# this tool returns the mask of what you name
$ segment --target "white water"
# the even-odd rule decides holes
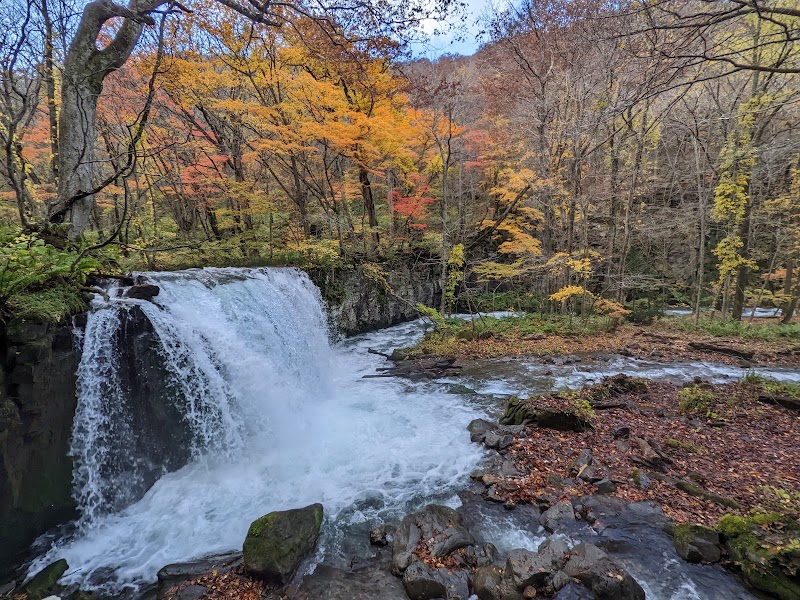
[[[324,308],[317,290],[304,273],[291,269],[207,269],[181,273],[147,275],[162,288],[156,303],[113,298],[109,307],[99,300],[89,317],[79,375],[79,401],[72,449],[76,462],[76,495],[83,513],[76,532],[56,544],[31,566],[30,573],[58,558],[65,558],[71,567],[65,583],[91,582],[112,590],[152,581],[161,566],[210,553],[239,549],[251,521],[267,512],[322,502],[327,516],[322,540],[327,554],[336,554],[348,528],[398,515],[424,501],[448,497],[480,459],[481,452],[463,432],[468,422],[482,413],[439,386],[360,377],[379,366],[383,359],[366,353],[367,346],[397,343],[396,334],[381,333],[336,347],[328,343]],[[119,389],[112,336],[122,309],[137,303],[152,321],[161,345],[161,356],[175,376],[176,400],[193,433],[191,464],[161,477],[141,499],[120,510],[113,506],[125,499],[126,475],[107,476],[125,458],[129,401]]]

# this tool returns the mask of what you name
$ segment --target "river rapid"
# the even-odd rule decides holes
[[[42,554],[30,567],[31,573],[62,557],[71,565],[64,581],[114,597],[135,597],[151,583],[163,565],[240,548],[250,522],[264,513],[322,502],[326,517],[316,561],[342,565],[353,555],[369,555],[366,532],[372,525],[395,519],[432,501],[459,506],[458,493],[483,457],[483,447],[471,443],[465,427],[473,418],[497,416],[507,395],[526,395],[580,385],[618,372],[677,381],[700,377],[716,381],[742,377],[744,370],[713,363],[653,363],[618,357],[585,357],[577,364],[557,365],[534,361],[492,361],[467,365],[462,378],[433,382],[364,378],[387,362],[367,349],[385,352],[415,343],[427,325],[421,320],[331,343],[321,295],[303,272],[292,269],[206,269],[144,275],[162,289],[154,303],[117,297],[116,290],[109,289],[110,300],[96,299],[85,330],[71,453],[75,461],[74,492],[81,513],[78,521],[37,541]],[[130,492],[157,457],[140,454],[131,424],[135,401],[120,384],[114,332],[131,306],[138,306],[152,323],[162,361],[168,366],[175,404],[191,434],[188,464],[173,472],[164,472],[143,495]],[[654,545],[655,559],[637,562],[636,557],[619,557],[655,600],[751,598],[730,576],[717,567],[696,567],[675,560],[667,576],[652,565],[664,565],[670,548]],[[535,547],[543,538],[538,526],[519,524],[512,515],[494,513],[484,519],[485,534],[501,548]],[[761,373],[800,381],[800,373],[777,369]]]

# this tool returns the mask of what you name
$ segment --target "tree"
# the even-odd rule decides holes
[[[78,239],[88,226],[94,195],[121,174],[117,173],[99,182],[95,180],[95,143],[97,120],[97,105],[106,77],[125,63],[140,41],[146,26],[155,27],[154,14],[164,16],[190,10],[176,0],[131,0],[126,7],[116,4],[111,0],[94,0],[86,5],[67,52],[63,67],[60,117],[59,122],[59,168],[58,197],[49,210],[50,223],[70,222],[70,238]],[[287,23],[297,14],[311,16],[332,35],[346,35],[367,31],[399,33],[402,29],[452,5],[451,0],[440,0],[432,9],[417,0],[405,0],[389,5],[381,3],[380,7],[363,0],[348,0],[316,9],[314,5],[277,3],[271,1],[242,3],[235,0],[215,0],[222,5],[263,26],[279,27]],[[345,25],[336,24],[333,14],[340,16]]]

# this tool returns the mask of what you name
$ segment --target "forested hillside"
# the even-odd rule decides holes
[[[782,306],[789,320],[800,293],[795,272],[800,246],[800,137],[797,133],[800,7],[795,0],[719,2],[659,0],[650,4],[525,0],[494,14],[484,23],[486,41],[474,57],[445,56],[433,62],[409,56],[407,41],[428,9],[407,3],[382,6],[352,3],[325,9],[316,5],[198,0],[187,4],[132,0],[126,8],[108,1],[18,0],[3,3],[0,51],[0,213],[5,239],[2,299],[93,269],[106,272],[234,264],[346,265],[410,254],[441,264],[444,310],[470,289],[525,290],[544,303],[614,314],[641,298],[716,309],[739,320],[745,305]],[[44,275],[20,282],[26,269],[36,269]],[[443,5],[430,10],[455,11],[459,7]]]

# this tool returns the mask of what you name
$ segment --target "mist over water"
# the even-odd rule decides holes
[[[463,429],[482,412],[436,386],[381,379],[361,379],[384,360],[365,352],[371,341],[380,346],[382,333],[337,347],[329,343],[324,306],[318,291],[303,272],[292,269],[205,269],[170,274],[146,274],[161,290],[156,303],[112,298],[110,305],[99,301],[89,316],[79,374],[79,404],[73,428],[72,453],[75,460],[75,494],[81,514],[75,533],[59,541],[31,567],[31,572],[60,557],[71,565],[66,581],[115,589],[154,580],[157,570],[168,563],[188,560],[205,554],[240,549],[250,521],[268,512],[322,502],[326,513],[322,544],[330,555],[343,545],[348,529],[396,516],[427,501],[449,497],[482,456]],[[120,387],[113,333],[130,304],[138,304],[153,325],[161,357],[171,375],[176,404],[191,432],[191,463],[173,473],[165,473],[140,500],[128,497],[127,491],[135,486],[139,456],[131,456],[130,399]]]

